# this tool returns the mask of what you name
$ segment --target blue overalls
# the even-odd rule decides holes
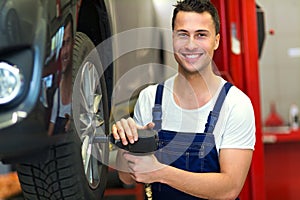
[[[204,133],[181,133],[165,130],[161,130],[161,122],[162,110],[161,108],[163,92],[163,84],[159,84],[157,88],[155,101],[155,105],[152,110],[153,120],[155,124],[155,128],[158,132],[159,138],[159,149],[155,154],[158,160],[163,163],[167,164],[186,171],[202,173],[209,172],[220,172],[220,169],[218,153],[216,148],[214,135],[212,134],[215,126],[216,125],[223,102],[232,84],[227,81],[223,87],[213,108],[208,117],[205,127]],[[195,200],[201,199],[188,194],[184,193],[165,184],[159,183],[151,183],[152,191],[152,198],[155,200]]]

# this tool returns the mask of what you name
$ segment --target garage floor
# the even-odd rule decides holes
[[[108,174],[107,188],[117,188],[124,189],[124,187],[119,179],[116,171],[110,171]],[[104,200],[135,200],[135,196],[127,195],[129,196],[106,196],[105,195]]]

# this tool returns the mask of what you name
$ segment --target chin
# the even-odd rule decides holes
[[[203,68],[203,64],[199,63],[192,63],[182,62],[180,65],[183,70],[187,72],[192,74],[199,73],[203,70],[204,66]]]

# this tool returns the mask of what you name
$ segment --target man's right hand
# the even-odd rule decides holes
[[[152,122],[151,122],[145,126],[140,126],[136,124],[134,120],[130,117],[126,119],[121,119],[121,120],[116,122],[112,127],[112,131],[113,137],[117,140],[121,140],[123,145],[127,145],[128,143],[128,142],[132,144],[138,140],[138,134],[137,130],[140,129],[150,129],[154,127],[154,123]]]

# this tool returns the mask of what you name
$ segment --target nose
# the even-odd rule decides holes
[[[186,48],[189,50],[193,50],[198,48],[198,44],[195,42],[194,38],[190,37],[187,42],[186,44]]]

